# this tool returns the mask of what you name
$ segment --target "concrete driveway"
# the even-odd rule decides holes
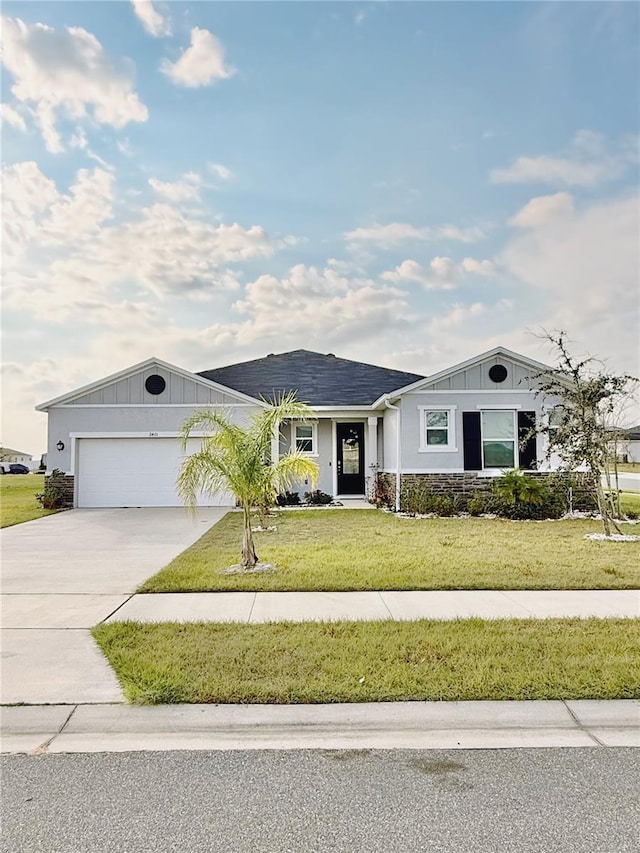
[[[181,508],[108,509],[74,510],[4,529],[0,533],[1,564],[0,575],[2,626],[2,669],[0,683],[0,702],[5,703],[54,703],[121,702],[123,697],[115,676],[91,637],[89,629],[112,613],[132,595],[138,585],[193,543],[226,514],[227,508],[201,508],[194,520]]]

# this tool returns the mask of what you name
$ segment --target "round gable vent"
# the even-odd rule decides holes
[[[504,365],[498,364],[491,367],[489,371],[489,377],[493,382],[497,383],[501,383],[506,379],[508,374],[507,369]]]
[[[166,383],[164,378],[157,374],[155,374],[148,377],[145,382],[145,388],[147,392],[153,395],[159,395],[166,389]]]

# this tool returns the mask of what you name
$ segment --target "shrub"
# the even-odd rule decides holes
[[[415,515],[426,514],[432,511],[431,504],[433,497],[431,490],[426,482],[419,480],[411,480],[407,481],[403,481],[401,489],[401,508],[403,512],[409,515]]]
[[[455,514],[454,499],[446,495],[434,495],[430,503],[430,509],[429,511],[443,517],[449,517]]]
[[[318,489],[310,492],[305,492],[305,500],[307,504],[314,505],[326,505],[332,503],[333,499],[332,496]]]
[[[469,513],[469,508],[470,496],[465,493],[457,493],[453,495],[453,510],[455,514]]]
[[[474,492],[468,501],[467,510],[471,516],[478,516],[490,512],[489,505],[491,495],[483,492]]]
[[[283,506],[300,505],[300,497],[299,493],[295,492],[284,492],[286,493],[279,494],[276,499],[278,506]]]
[[[50,475],[44,478],[44,492],[35,495],[36,499],[44,509],[59,509],[64,506],[66,493],[65,486],[65,473],[58,469],[54,469]]]
[[[520,520],[558,518],[568,509],[563,489],[559,487],[559,481],[550,483],[516,469],[508,472],[493,482],[490,504],[493,512],[502,517]]]
[[[389,476],[378,472],[374,478],[372,493],[370,499],[373,504],[377,507],[383,507],[389,509],[395,509],[395,484]]]

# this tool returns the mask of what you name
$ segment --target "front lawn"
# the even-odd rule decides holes
[[[242,590],[336,590],[443,589],[599,589],[638,588],[640,584],[640,543],[585,541],[584,534],[602,531],[602,524],[591,520],[535,522],[515,522],[499,519],[461,518],[409,519],[378,511],[354,510],[310,510],[283,512],[272,523],[277,525],[277,532],[255,534],[259,559],[278,565],[278,571],[272,574],[221,575],[220,571],[238,562],[241,539],[241,514],[231,512],[198,541],[140,587],[140,592]],[[627,525],[624,529],[632,533],[640,532],[640,527]]]
[[[36,500],[35,495],[42,492],[44,487],[44,476],[33,473],[23,475],[15,475],[5,474],[0,477],[0,527],[6,527],[52,514],[56,510],[44,510]]]
[[[640,620],[611,619],[495,620],[470,619],[454,622],[415,621],[411,622],[274,623],[254,626],[233,624],[115,623],[100,625],[92,632],[116,673],[129,701],[136,703],[318,703],[420,700],[628,699],[640,697]]]
[[[632,462],[628,463],[617,463],[617,469],[619,473],[640,473],[640,462]]]

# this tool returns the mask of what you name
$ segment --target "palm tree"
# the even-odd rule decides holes
[[[198,411],[185,421],[181,430],[182,447],[186,450],[187,442],[194,432],[203,433],[200,450],[187,457],[182,465],[178,479],[178,491],[188,509],[195,510],[198,491],[211,495],[223,490],[232,492],[243,512],[243,533],[241,569],[253,569],[258,561],[253,538],[250,515],[253,508],[275,503],[277,494],[290,488],[298,480],[308,478],[315,484],[318,474],[318,465],[298,451],[291,451],[273,462],[271,458],[272,439],[279,434],[279,425],[285,419],[307,420],[314,415],[307,405],[297,401],[294,391],[281,397],[268,408],[253,415],[245,428],[232,422],[228,413],[211,409]]]

